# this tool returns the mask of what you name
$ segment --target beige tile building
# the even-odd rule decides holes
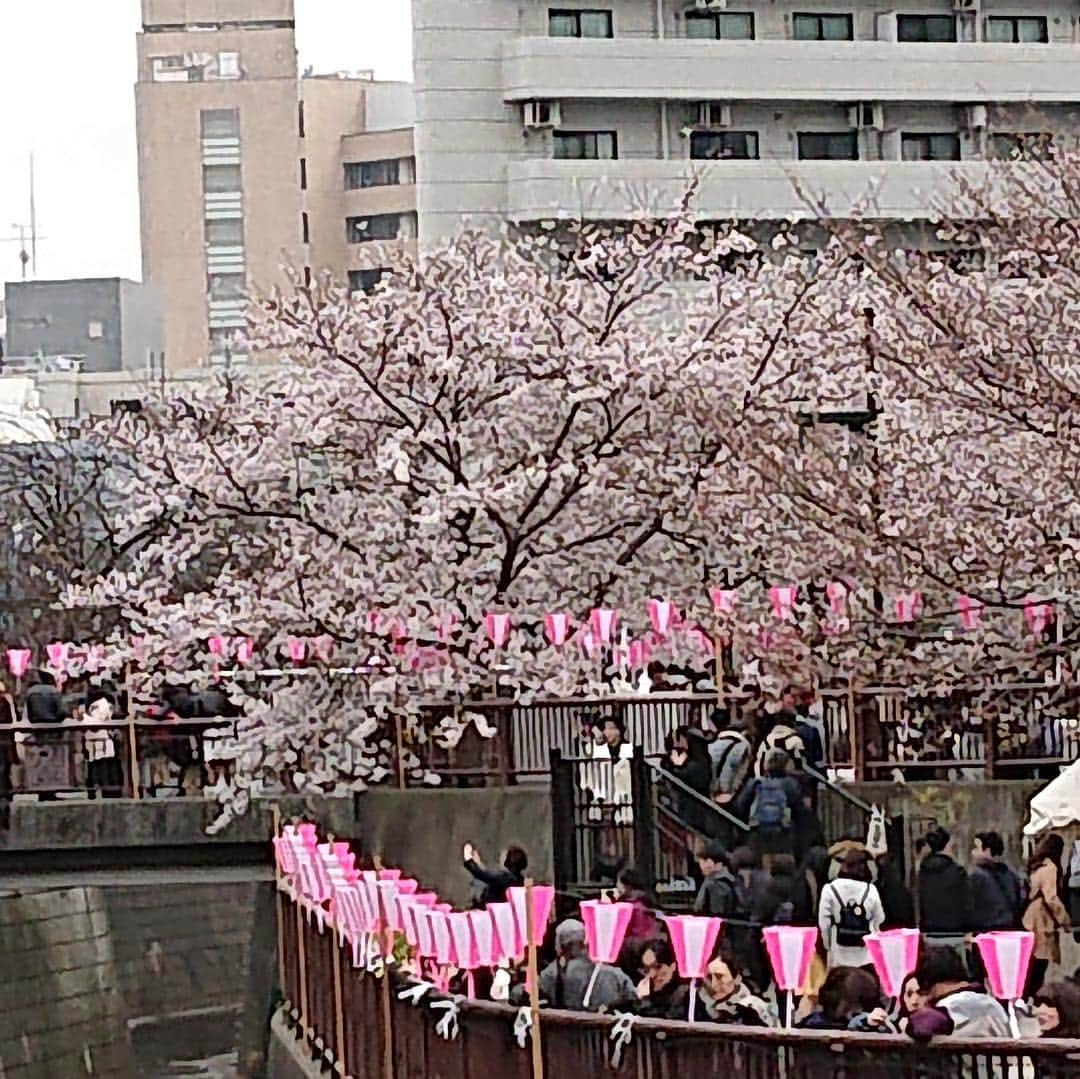
[[[142,0],[142,29],[138,36],[138,79],[136,91],[144,278],[158,286],[164,298],[166,365],[172,371],[247,360],[244,332],[250,302],[282,284],[289,269],[303,276],[329,273],[335,280],[364,289],[416,234],[411,85],[375,82],[369,73],[298,75],[293,0]]]

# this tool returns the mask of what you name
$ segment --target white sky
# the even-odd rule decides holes
[[[0,0],[0,101],[3,105],[0,133],[0,282],[19,278],[17,233],[11,225],[29,222],[29,153],[35,154],[38,231],[38,277],[139,276],[140,267],[134,89],[136,70],[135,35],[139,27],[140,0]],[[296,0],[300,66],[314,65],[317,71],[374,68],[377,78],[411,79],[410,0]]]

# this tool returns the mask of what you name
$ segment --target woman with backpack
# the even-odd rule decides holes
[[[790,757],[781,750],[772,750],[766,755],[763,774],[746,785],[740,795],[736,804],[736,812],[748,822],[751,832],[751,845],[762,861],[767,869],[774,854],[794,854],[795,838],[794,822],[802,801],[802,789],[798,780],[789,773]]]
[[[860,967],[870,966],[871,961],[862,939],[865,935],[878,930],[884,922],[885,914],[881,899],[872,881],[866,853],[850,850],[844,858],[837,878],[822,888],[818,914],[818,926],[827,951],[829,969],[839,966]]]

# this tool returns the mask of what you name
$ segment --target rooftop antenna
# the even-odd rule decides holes
[[[34,156],[31,152],[29,160],[30,194],[30,219],[29,226],[25,223],[15,223],[10,227],[19,234],[17,240],[0,240],[0,242],[15,242],[19,244],[19,259],[21,266],[21,281],[27,280],[27,266],[35,278],[37,274],[37,246],[38,236],[36,210],[34,166]],[[27,247],[27,235],[29,231],[29,251]]]

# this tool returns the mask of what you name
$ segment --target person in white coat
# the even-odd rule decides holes
[[[860,967],[869,965],[871,960],[862,939],[867,933],[876,932],[884,922],[885,914],[880,896],[872,881],[866,854],[861,851],[852,850],[846,854],[837,877],[822,888],[819,902],[818,925],[827,954],[829,969],[841,966]]]

